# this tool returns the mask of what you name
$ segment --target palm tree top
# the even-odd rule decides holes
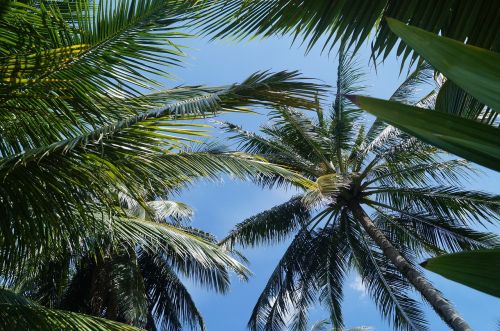
[[[356,109],[343,96],[359,89],[360,73],[353,65],[353,59],[342,55],[339,58],[337,94],[331,107],[325,110],[318,105],[314,117],[289,107],[279,107],[271,113],[269,122],[260,128],[261,133],[248,132],[235,125],[228,123],[221,124],[238,143],[242,151],[262,157],[273,163],[301,174],[308,182],[303,188],[303,193],[287,202],[260,213],[240,223],[220,244],[230,248],[236,245],[249,246],[279,241],[295,233],[295,237],[276,268],[255,307],[249,325],[252,330],[279,330],[285,328],[287,312],[296,311],[291,321],[294,330],[302,330],[307,323],[307,309],[316,296],[330,309],[331,319],[337,327],[343,327],[340,305],[342,298],[342,284],[349,270],[356,270],[384,316],[398,329],[418,330],[426,328],[426,322],[417,302],[409,294],[411,287],[399,268],[387,254],[386,248],[398,253],[410,269],[417,271],[418,259],[430,255],[492,246],[499,243],[495,234],[478,232],[469,227],[473,223],[482,224],[499,219],[500,197],[491,194],[463,189],[461,183],[475,172],[474,167],[465,161],[455,159],[377,120],[367,127]],[[426,68],[419,67],[417,73],[411,75],[393,95],[399,99],[427,74]],[[256,182],[265,187],[294,185],[277,173],[273,176],[261,176]],[[388,247],[382,248],[369,229],[372,225]],[[412,96],[406,93],[408,103]]]

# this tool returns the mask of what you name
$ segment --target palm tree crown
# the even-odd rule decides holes
[[[424,256],[491,246],[498,243],[495,235],[476,231],[467,226],[473,222],[479,223],[499,218],[500,198],[489,194],[461,189],[459,182],[473,170],[466,162],[444,156],[438,150],[378,121],[366,129],[357,112],[342,96],[357,90],[361,74],[346,56],[340,55],[338,71],[337,95],[329,112],[317,107],[315,120],[290,107],[280,107],[272,113],[269,124],[262,127],[261,134],[248,132],[237,126],[228,123],[222,124],[240,143],[241,150],[261,156],[274,163],[299,173],[310,181],[304,192],[285,203],[258,214],[240,223],[220,244],[230,248],[236,245],[248,246],[279,241],[295,233],[294,238],[276,267],[255,306],[248,326],[253,330],[280,330],[285,328],[291,313],[292,330],[304,330],[307,325],[307,309],[317,298],[328,307],[335,327],[343,327],[341,307],[344,280],[351,269],[359,273],[368,292],[384,316],[388,318],[396,329],[413,330],[426,329],[426,321],[418,304],[408,292],[416,288],[451,327],[458,330],[470,329],[453,308],[418,271],[417,261]],[[411,87],[422,80],[425,70],[420,70],[410,76],[396,92],[392,98],[401,100],[405,94],[409,102]],[[277,174],[271,177],[263,175],[257,182],[266,187],[288,184],[287,180]]]

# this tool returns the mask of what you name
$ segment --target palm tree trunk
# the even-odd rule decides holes
[[[436,312],[453,330],[462,331],[472,331],[472,329],[464,319],[459,314],[455,309],[429,281],[404,258],[398,250],[394,247],[381,230],[377,228],[370,218],[358,203],[350,203],[349,207],[355,217],[369,235],[383,251],[383,253],[423,296],[431,305]]]

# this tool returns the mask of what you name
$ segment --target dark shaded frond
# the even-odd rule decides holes
[[[369,294],[374,300],[377,306],[394,327],[399,330],[427,330],[426,323],[419,305],[415,300],[408,296],[407,292],[410,288],[409,284],[403,276],[397,271],[388,258],[383,255],[375,244],[370,241],[360,229],[348,225],[344,225],[349,244],[352,250],[352,262],[360,274]]]
[[[498,113],[494,110],[488,107],[470,95],[450,80],[447,80],[440,88],[436,98],[435,109],[437,111],[453,114],[464,118],[476,120],[486,124],[494,125],[497,119]]]
[[[437,187],[409,188],[383,188],[367,191],[368,196],[374,194],[378,197],[375,205],[386,206],[390,209],[397,211],[405,211],[409,208],[416,210],[423,211],[447,219],[453,219],[457,222],[467,225],[469,220],[481,223],[485,222],[492,223],[499,219],[500,211],[500,197],[495,195],[476,191],[467,191],[454,187],[435,186]]]
[[[317,280],[320,294],[319,299],[329,309],[330,320],[335,328],[343,329],[344,325],[342,311],[341,307],[343,299],[343,288],[344,282],[348,269],[348,263],[351,252],[338,223],[327,228],[319,234],[326,240],[322,246],[328,249],[323,249],[325,252],[325,256],[319,259],[318,263],[323,263],[317,276]],[[346,217],[345,212],[340,215],[340,223]]]
[[[223,247],[227,247],[231,249],[236,245],[240,245],[244,247],[264,244],[276,243],[282,241],[301,226],[304,226],[306,221],[310,218],[310,212],[302,202],[302,196],[295,197],[284,203],[268,210],[255,215],[238,224],[220,243]]]
[[[404,214],[391,214],[376,208],[379,211],[375,221],[380,228],[391,233],[388,237],[397,237],[405,246],[410,248],[423,256],[427,252],[433,253],[452,252],[458,252],[464,250],[471,250],[492,247],[499,245],[500,243],[498,236],[492,233],[477,231],[461,225],[452,219],[445,219],[427,214],[415,213],[410,211]]]
[[[61,310],[49,309],[38,305],[24,299],[18,295],[3,288],[0,295],[0,329],[6,329],[45,331],[54,330],[87,331],[117,331],[121,330],[128,331],[139,331],[140,329],[124,324],[92,316]]]
[[[472,4],[468,1],[457,1],[440,3],[438,7],[433,0],[403,2],[390,0],[365,1],[359,0],[349,2],[325,0],[308,2],[296,0],[292,1],[278,0],[259,0],[250,2],[241,0],[223,2],[215,1],[209,3],[198,23],[204,33],[216,38],[232,37],[238,40],[255,36],[293,35],[295,40],[305,43],[308,50],[318,43],[322,44],[323,49],[331,49],[337,43],[347,43],[358,49],[368,38],[373,29],[377,29],[372,46],[373,56],[387,57],[393,49],[406,60],[411,53],[411,49],[401,42],[393,35],[382,17],[391,17],[436,33],[440,32],[445,36],[467,42],[485,48],[498,49],[498,34],[488,37],[491,27],[499,25],[497,14],[499,9],[498,4],[485,0]]]
[[[148,305],[143,277],[136,254],[131,249],[128,253],[122,252],[113,256],[111,271],[109,276],[112,280],[114,287],[113,292],[118,308],[118,314],[124,317],[125,321],[129,324],[137,326],[142,326],[147,315]]]
[[[138,258],[138,262],[140,266],[149,303],[150,314],[154,319],[156,325],[160,325],[162,330],[170,330],[174,331],[181,330],[181,326],[174,321],[182,321],[191,327],[198,328],[203,331],[205,328],[203,319],[195,304],[187,290],[169,266],[166,260],[157,254],[152,254],[141,251]],[[171,318],[171,315],[176,315],[176,318]]]
[[[313,238],[309,231],[302,229],[295,237],[271,275],[266,285],[258,299],[247,326],[253,331],[263,330],[270,331],[277,331],[282,330],[286,327],[287,321],[287,314],[293,312],[293,303],[296,299],[298,289],[298,285],[294,275],[300,275],[305,268],[302,262],[306,262],[306,257],[313,242]],[[303,281],[309,281],[304,278]]]

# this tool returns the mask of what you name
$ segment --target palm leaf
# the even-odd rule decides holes
[[[288,201],[271,209],[258,214],[238,224],[220,243],[221,246],[232,248],[237,244],[244,247],[249,245],[251,246],[263,243],[273,243],[278,242],[286,238],[297,229],[301,226],[303,226],[310,216],[308,211],[303,204],[301,197],[295,197]]]
[[[295,237],[271,275],[265,287],[259,297],[251,315],[248,326],[251,330],[281,330],[285,328],[287,323],[287,314],[293,311],[291,305],[297,299],[296,292],[296,280],[294,280],[294,274],[299,274],[305,265],[301,264],[308,251],[311,244],[311,235],[308,231],[302,230]]]
[[[397,329],[408,330],[426,330],[427,328],[422,312],[417,302],[406,294],[409,288],[409,285],[395,268],[381,252],[379,252],[377,247],[370,243],[358,229],[350,229],[347,233],[349,245],[353,251],[353,262],[363,278],[363,282],[367,287],[368,293],[373,296],[378,307]]]
[[[500,54],[476,47],[464,44],[458,41],[436,35],[418,28],[412,27],[392,19],[388,19],[388,24],[392,31],[424,58],[434,67],[455,83],[480,101],[496,110],[500,109],[500,98],[497,92],[497,87],[500,83]]]
[[[127,0],[91,2],[81,0],[63,3],[49,2],[42,6],[12,5],[5,15],[5,23],[0,26],[1,34],[9,37],[4,56],[0,62],[2,68],[0,117],[5,134],[3,134],[2,154],[7,155],[40,146],[65,138],[73,137],[97,125],[109,124],[124,116],[134,114],[134,109],[119,105],[121,97],[138,95],[137,88],[148,88],[156,84],[150,73],[164,75],[163,68],[177,61],[181,53],[173,40],[184,35],[174,30],[185,23],[187,6],[176,1],[148,1],[139,3]],[[13,126],[17,128],[16,132],[11,131]]]
[[[497,118],[497,113],[493,110],[477,100],[460,88],[450,80],[447,80],[440,88],[435,101],[435,110],[452,114],[465,118],[477,120],[485,124],[494,125]]]
[[[113,224],[116,240],[124,244],[134,247],[137,245],[141,246],[144,251],[154,254],[165,252],[174,268],[188,277],[193,277],[193,279],[214,289],[223,292],[227,291],[229,282],[229,276],[225,269],[227,267],[233,270],[244,279],[248,276],[249,272],[243,265],[228,255],[216,245],[194,234],[183,230],[171,225],[134,219],[118,220]]]
[[[500,298],[500,276],[498,272],[500,265],[500,248],[485,250],[478,250],[438,256],[430,259],[422,263],[423,267],[429,270],[437,273],[447,278],[478,290],[482,292],[490,294]]]
[[[113,263],[109,277],[113,280],[116,304],[119,306],[118,313],[124,317],[128,324],[136,326],[141,326],[146,314],[148,307],[144,281],[139,266],[139,262],[134,253],[130,252],[124,252],[113,257]]]
[[[34,304],[16,294],[2,288],[0,297],[1,301],[0,306],[0,327],[3,329],[15,328],[21,330],[58,330],[111,331],[116,330],[135,331],[139,331],[140,329],[124,324],[111,321],[105,319],[67,311],[50,309]]]
[[[313,173],[317,171],[317,167],[311,162],[297,153],[281,139],[272,138],[273,132],[278,131],[271,128],[263,128],[263,131],[268,131],[271,133],[271,137],[268,137],[244,130],[240,127],[231,123],[227,123],[219,122],[220,126],[227,132],[231,134],[230,139],[237,141],[239,149],[248,153],[263,155],[268,161],[280,164],[286,162],[289,166],[293,160],[293,167],[296,171],[309,172]]]
[[[363,73],[357,66],[354,58],[349,54],[344,52],[340,52],[338,61],[336,97],[332,107],[331,115],[332,117],[329,130],[331,135],[335,141],[332,145],[337,161],[338,167],[337,172],[343,173],[347,170],[343,160],[343,150],[349,149],[354,142],[355,134],[357,128],[355,127],[357,114],[359,116],[359,109],[353,108],[349,101],[344,95],[362,91],[363,87],[359,85],[363,77]]]
[[[32,255],[45,243],[70,243],[75,250],[80,244],[80,238],[96,231],[95,225],[101,218],[95,216],[95,206],[88,208],[97,202],[100,208],[116,209],[118,200],[115,194],[123,192],[141,203],[146,183],[154,195],[160,196],[179,187],[179,183],[189,184],[195,178],[215,179],[221,171],[241,179],[254,178],[257,170],[262,176],[279,171],[283,178],[297,177],[297,185],[308,185],[308,181],[285,169],[271,165],[264,160],[222,153],[188,154],[177,155],[171,150],[183,148],[183,141],[191,140],[190,136],[204,133],[199,131],[199,125],[189,124],[194,129],[186,129],[186,125],[171,121],[177,114],[196,115],[206,111],[217,111],[250,103],[267,105],[276,102],[296,102],[295,98],[281,92],[280,88],[290,88],[300,95],[307,95],[308,85],[295,85],[292,81],[296,74],[279,73],[275,75],[262,75],[252,76],[243,84],[221,89],[221,93],[213,92],[209,98],[215,103],[207,104],[207,98],[189,98],[162,108],[157,108],[110,125],[94,130],[89,133],[39,148],[27,150],[10,157],[4,157],[0,162],[0,172],[6,185],[0,194],[6,199],[11,199],[13,208],[1,212],[11,222],[3,228],[3,238],[9,238],[10,229],[18,228],[20,240],[3,239],[5,262],[13,260],[15,256],[26,256],[19,253],[30,249]],[[64,235],[72,239],[65,242],[53,239]],[[22,222],[23,219],[40,220],[40,222]],[[46,231],[51,231],[51,240],[46,237]],[[79,225],[75,225],[75,219],[80,220]],[[266,100],[269,94],[274,96]]]
[[[272,118],[275,124],[273,128],[269,128],[266,132],[284,140],[293,145],[295,149],[300,151],[302,156],[307,159],[312,159],[318,162],[322,162],[331,168],[331,165],[326,158],[329,151],[328,139],[326,139],[318,132],[317,127],[310,119],[303,114],[293,109],[287,108],[280,108],[273,114]]]
[[[392,214],[382,210],[377,207],[373,207],[377,212],[376,222],[379,227],[388,233],[388,237],[397,238],[406,246],[411,248],[415,254],[425,255],[430,250],[440,254],[444,252],[457,252],[465,250],[471,250],[492,247],[499,244],[498,236],[492,233],[479,232],[459,224],[454,220],[450,218],[445,219],[434,217],[430,214],[403,213],[399,214]]]
[[[436,33],[440,32],[446,36],[486,48],[493,49],[498,47],[498,34],[493,34],[490,38],[488,31],[494,31],[494,27],[499,26],[499,19],[496,15],[499,9],[498,4],[487,0],[471,3],[467,1],[442,2],[438,6],[431,0],[402,2],[397,0],[355,1],[323,0],[314,2],[275,0],[259,0],[250,2],[243,0],[236,0],[228,2],[210,2],[203,11],[198,23],[204,33],[215,38],[231,37],[239,40],[249,37],[283,35],[288,34],[293,36],[295,40],[306,44],[308,51],[317,43],[325,49],[330,49],[336,44],[344,42],[359,48],[370,36],[371,32],[376,29],[372,48],[374,57],[378,55],[386,57],[394,50],[406,60],[412,51],[403,43],[399,43],[382,17],[392,17]]]
[[[321,268],[317,276],[320,296],[319,297],[320,301],[329,309],[330,319],[335,328],[343,328],[344,324],[341,306],[343,298],[343,289],[344,281],[346,277],[348,269],[348,262],[350,254],[347,243],[344,240],[343,233],[337,225],[325,228],[321,235],[326,241],[326,246],[329,249],[323,250],[326,255],[326,259],[320,259],[326,263]],[[340,218],[347,217],[343,213]],[[322,244],[323,242],[317,243]]]
[[[395,210],[404,210],[409,207],[421,211],[426,210],[431,214],[444,218],[442,219],[450,218],[465,225],[470,221],[483,222],[483,221],[494,224],[500,217],[500,197],[496,195],[470,190],[462,190],[458,188],[437,186],[435,187],[404,188],[400,187],[389,188],[389,187],[366,191],[367,196],[374,194],[378,195],[375,204],[381,205],[388,205]]]
[[[181,330],[182,326],[174,321],[183,321],[194,328],[198,326],[200,330],[206,330],[203,319],[188,291],[166,262],[168,262],[158,254],[152,254],[142,251],[139,255],[139,262],[147,291],[150,313],[155,319],[154,324],[161,325],[162,329],[167,330]],[[170,316],[177,314],[179,316]]]
[[[365,110],[381,119],[422,140],[444,150],[495,170],[500,170],[500,154],[498,146],[498,129],[456,116],[434,111],[383,100],[359,96],[350,96],[351,100]]]

